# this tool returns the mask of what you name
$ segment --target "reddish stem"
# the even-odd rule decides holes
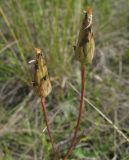
[[[42,106],[42,110],[44,114],[44,118],[47,129],[48,133],[52,146],[53,151],[54,152],[56,157],[57,157],[58,153],[57,155],[57,152],[55,148],[55,147],[54,143],[55,145],[53,138],[51,134],[51,132],[48,122],[48,117],[46,109],[45,100],[45,98],[42,98],[41,101]],[[55,157],[55,159],[56,159],[56,158]]]
[[[77,121],[76,127],[74,132],[74,136],[72,140],[71,145],[66,154],[64,158],[64,160],[68,160],[67,159],[72,152],[76,144],[76,140],[78,131],[79,129],[81,117],[83,108],[84,98],[84,92],[85,80],[86,70],[84,65],[82,65],[81,72],[81,95],[80,104],[78,116]]]

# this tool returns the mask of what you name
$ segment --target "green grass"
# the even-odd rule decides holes
[[[39,98],[33,93],[31,85],[31,70],[28,61],[34,58],[34,48],[37,47],[41,48],[46,59],[50,75],[60,77],[52,83],[53,89],[51,95],[47,98],[47,102],[52,131],[57,144],[60,148],[61,156],[65,155],[69,142],[69,137],[74,129],[79,103],[79,96],[69,85],[70,82],[77,90],[80,90],[80,66],[75,60],[73,48],[76,42],[82,17],[83,17],[83,11],[87,5],[93,6],[93,25],[96,44],[96,55],[93,64],[90,68],[86,82],[86,97],[122,130],[125,135],[129,137],[129,125],[128,116],[129,118],[128,82],[129,78],[128,71],[129,64],[128,60],[129,50],[128,24],[129,14],[128,12],[129,0],[119,0],[115,1],[111,0],[98,1],[84,0],[69,0],[65,1],[57,0],[33,0],[29,1],[23,0],[10,0],[6,1],[0,0],[0,88],[1,86],[0,95],[1,99],[0,108],[0,160],[40,160],[44,159],[47,160],[52,159],[52,149],[46,131],[41,135],[42,131],[45,126]],[[129,145],[126,140],[114,131],[113,127],[89,105],[85,103],[85,108],[79,133],[79,144],[71,156],[71,159],[91,158],[104,160],[111,159],[116,155],[121,160],[129,160]],[[64,80],[67,80],[63,88],[61,87]],[[83,130],[88,133],[83,134]]]

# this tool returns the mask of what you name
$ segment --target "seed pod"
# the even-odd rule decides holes
[[[84,11],[85,14],[79,34],[77,45],[75,47],[75,55],[78,61],[80,61],[82,65],[85,64],[91,64],[92,62],[93,57],[94,55],[95,45],[93,33],[92,28],[92,9],[90,7],[86,7],[88,8]]]
[[[52,89],[51,83],[49,77],[47,69],[45,60],[42,55],[41,50],[37,48],[35,48],[36,61],[34,63],[35,66],[34,77],[33,85],[35,90],[40,97],[44,97],[48,96]]]

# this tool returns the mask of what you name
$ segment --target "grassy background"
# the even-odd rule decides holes
[[[58,76],[57,80],[53,81],[53,90],[51,94],[47,99],[47,107],[49,114],[51,125],[53,135],[59,148],[61,157],[65,154],[70,142],[71,135],[74,128],[78,110],[79,100],[79,96],[75,91],[76,88],[79,92],[81,87],[80,72],[80,68],[79,63],[75,61],[73,47],[76,42],[84,9],[88,5],[93,6],[93,25],[96,44],[96,48],[94,61],[92,65],[88,70],[85,91],[86,89],[86,97],[100,110],[119,127],[128,138],[129,136],[129,74],[128,70],[129,66],[129,10],[129,0],[86,0],[65,0],[67,1],[58,0],[0,0],[0,89],[0,160],[52,160],[52,149],[46,131],[43,134],[42,131],[45,126],[40,105],[40,100],[33,91],[31,85],[31,67],[27,62],[34,58],[34,48],[37,47],[41,48],[46,59],[49,72],[51,76]],[[93,108],[87,103],[85,103],[85,109],[83,113],[81,125],[78,138],[79,143],[69,159],[102,160],[129,160],[129,143],[114,130],[112,126]]]

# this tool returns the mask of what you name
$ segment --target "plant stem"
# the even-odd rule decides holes
[[[55,157],[59,156],[58,155],[57,152],[55,148],[55,144],[54,146],[55,143],[53,137],[52,137],[50,128],[48,122],[48,117],[46,109],[45,98],[41,98],[42,110],[44,114],[44,118],[47,129],[49,138],[50,138],[50,143],[51,141],[53,151],[55,155]],[[58,159],[58,158],[54,158],[57,159]]]
[[[85,65],[82,65],[81,70],[81,95],[80,104],[79,111],[78,115],[77,122],[73,138],[71,144],[71,145],[66,154],[64,158],[64,160],[67,160],[69,156],[69,154],[70,156],[76,144],[76,140],[78,131],[79,129],[81,118],[83,108],[84,104],[83,106],[84,100],[84,94],[85,80],[86,70]]]

